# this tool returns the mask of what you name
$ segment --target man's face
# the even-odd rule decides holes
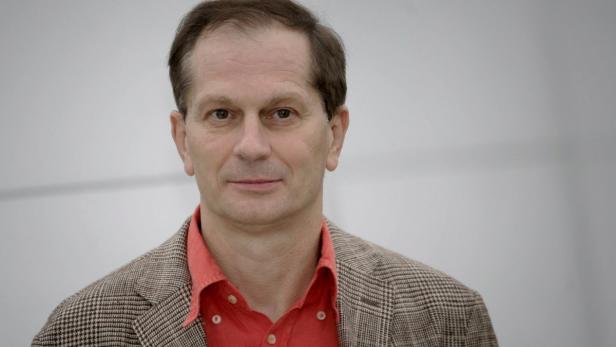
[[[192,82],[188,99],[188,113],[184,121],[181,114],[174,112],[171,117],[173,135],[188,175],[195,175],[201,195],[201,202],[207,213],[235,223],[264,225],[304,216],[308,213],[321,213],[323,176],[325,168],[332,170],[336,168],[348,121],[348,113],[343,106],[331,121],[327,120],[319,93],[310,85],[310,48],[306,36],[278,25],[241,31],[231,25],[223,25],[198,40],[189,63]]]

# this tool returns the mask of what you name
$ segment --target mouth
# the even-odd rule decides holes
[[[230,180],[228,181],[230,185],[240,190],[246,191],[259,192],[267,192],[275,189],[278,184],[282,182],[282,179],[258,178],[248,178],[250,179]]]
[[[263,184],[276,182],[283,181],[280,179],[262,179],[258,178],[260,179],[247,179],[235,180],[231,180],[228,182],[235,184]]]

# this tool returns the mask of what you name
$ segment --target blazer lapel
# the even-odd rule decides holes
[[[133,328],[143,346],[207,346],[201,318],[186,327],[181,326],[189,312],[191,296],[191,283],[187,263],[185,242],[189,221],[188,219],[181,228],[172,238],[143,258],[145,271],[137,280],[136,289],[139,294],[151,303],[152,307],[133,322]]]
[[[392,286],[374,275],[375,268],[374,253],[366,244],[358,242],[355,237],[345,233],[328,221],[335,250],[338,281],[338,292],[337,303],[340,314],[340,321],[338,327],[339,342],[342,347],[377,346],[387,346],[392,315],[394,290]]]
[[[170,346],[185,347],[192,346],[196,347],[206,346],[205,335],[203,328],[202,321],[200,317],[184,329],[182,324],[189,310],[190,298],[190,286],[184,286],[177,293],[158,303],[153,305],[151,309],[136,319],[133,323],[133,327],[140,341],[143,346]]]

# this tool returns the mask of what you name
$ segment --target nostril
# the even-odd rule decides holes
[[[267,138],[261,135],[256,135],[252,134],[247,136],[243,136],[238,142],[235,147],[235,154],[245,159],[251,160],[255,160],[263,158],[268,157],[271,152],[271,148],[269,142]]]

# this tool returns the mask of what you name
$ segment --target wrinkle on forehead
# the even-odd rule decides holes
[[[190,61],[192,73],[192,89],[203,91],[208,82],[242,82],[249,83],[265,79],[271,80],[274,75],[276,81],[294,84],[301,89],[307,89],[312,88],[311,77],[311,61],[310,46],[307,38],[303,33],[289,29],[279,24],[273,24],[249,30],[240,30],[234,25],[223,25],[202,36],[196,44]]]

